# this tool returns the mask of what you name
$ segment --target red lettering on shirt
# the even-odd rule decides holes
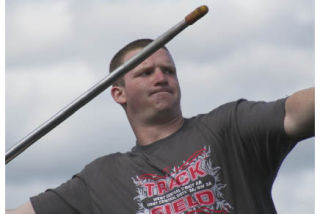
[[[160,180],[162,181],[157,182],[158,192],[159,195],[161,195],[166,192],[168,191],[166,184],[166,181],[164,180]]]
[[[153,196],[153,187],[156,185],[153,183],[146,183],[143,185],[147,188],[147,192],[148,196],[149,197]]]
[[[193,197],[191,195],[187,195],[189,196],[186,196],[186,199],[189,207],[191,208],[196,206],[199,204],[195,201],[194,201]]]
[[[164,214],[162,210],[162,207],[156,207],[152,209],[151,210],[151,214]]]
[[[175,213],[179,213],[185,211],[186,211],[187,207],[185,205],[184,199],[182,198],[180,199],[179,199],[176,201],[172,203],[174,210]]]
[[[214,204],[215,200],[215,198],[213,192],[210,190],[206,190],[199,192],[195,193],[195,196],[198,202],[202,205],[210,205]]]
[[[172,214],[171,208],[170,204],[166,204],[165,207],[166,214]]]
[[[179,187],[179,185],[175,179],[171,179],[169,185],[169,190],[171,190],[176,187]]]
[[[186,171],[182,171],[184,172],[179,173],[175,178],[180,185],[187,185],[185,184],[189,183],[190,180],[188,175]]]
[[[206,172],[201,169],[200,168],[201,160],[200,160],[196,162],[195,166],[190,166],[188,169],[190,173],[191,177],[192,180],[196,180],[199,176],[203,176],[206,175]]]

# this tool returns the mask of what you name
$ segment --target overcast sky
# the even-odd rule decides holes
[[[79,0],[11,0],[6,3],[6,150],[97,82],[107,75],[109,62],[114,53],[125,44],[138,38],[156,38],[179,21],[195,8],[203,4],[208,5],[210,11],[205,17],[181,33],[167,45],[175,59],[182,92],[182,108],[185,117],[207,112],[220,105],[241,98],[270,101],[287,96],[298,90],[314,86],[314,0],[212,0],[208,1],[190,0],[131,0],[105,1],[93,0],[89,1]],[[122,108],[113,101],[109,89],[96,98],[6,166],[6,208],[17,207],[30,197],[50,188],[58,186],[78,172],[88,163],[100,156],[115,152],[125,152],[135,145],[135,138],[130,128]],[[273,196],[278,212],[291,214],[314,213],[314,138],[299,143],[282,165],[273,189]]]

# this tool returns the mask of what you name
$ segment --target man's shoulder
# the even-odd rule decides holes
[[[97,158],[90,163],[91,164],[101,164],[113,162],[113,163],[118,161],[122,161],[123,159],[127,159],[130,152],[123,153],[121,152],[116,152],[114,153],[108,154]]]
[[[204,117],[207,115],[216,115],[214,116],[227,114],[231,112],[237,112],[239,107],[242,111],[245,110],[252,110],[254,106],[256,109],[265,108],[283,108],[285,102],[287,98],[287,97],[284,98],[279,99],[272,101],[266,101],[258,100],[260,101],[249,100],[242,98],[238,99],[234,101],[227,102],[218,106],[213,108],[212,110],[205,114],[200,114],[195,116],[194,118],[200,117]]]
[[[190,118],[192,120],[206,120],[207,117],[211,117],[214,116],[214,117],[226,114],[231,112],[236,109],[236,108],[239,104],[243,102],[247,102],[247,100],[242,98],[234,101],[230,101],[213,108],[214,109],[209,110],[209,112],[205,113],[201,113],[197,115]]]
[[[113,153],[99,157],[94,160],[85,166],[84,171],[89,171],[93,169],[95,170],[98,168],[102,168],[107,167],[110,169],[114,167],[120,167],[118,166],[124,164],[129,161],[130,161],[129,158],[128,153],[127,153],[115,152],[117,153]]]

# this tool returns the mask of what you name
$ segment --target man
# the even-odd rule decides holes
[[[35,197],[19,208],[7,213],[159,213],[167,214],[176,213],[276,213],[271,196],[271,188],[282,161],[299,140],[314,136],[314,89],[302,90],[286,98],[271,102],[250,102],[242,99],[235,102],[225,104],[207,114],[199,115],[189,119],[183,118],[180,106],[180,89],[173,60],[167,48],[163,47],[130,71],[112,87],[111,93],[115,101],[123,107],[137,140],[136,145],[131,151],[124,154],[116,153],[99,158],[88,165],[78,174],[58,188],[49,190]],[[132,57],[153,40],[143,39],[132,42],[119,51],[112,60],[110,66],[110,72]]]

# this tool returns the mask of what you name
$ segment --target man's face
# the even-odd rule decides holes
[[[123,77],[125,85],[119,87],[122,92],[120,99],[116,100],[119,103],[125,105],[128,116],[133,115],[143,118],[140,119],[156,119],[157,116],[163,116],[167,114],[171,115],[181,113],[180,106],[180,89],[173,60],[167,50],[162,48],[150,56]],[[142,49],[137,49],[129,52],[124,56],[124,62],[131,58]]]

